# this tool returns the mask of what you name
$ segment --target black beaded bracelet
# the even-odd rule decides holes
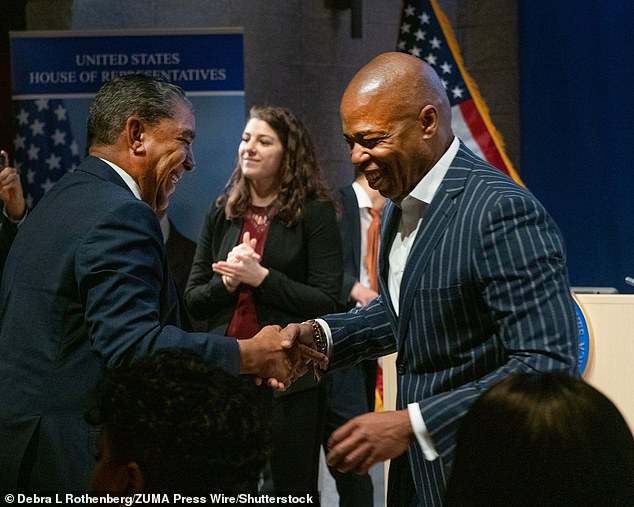
[[[308,322],[312,326],[313,332],[313,340],[316,348],[321,354],[327,355],[328,350],[328,346],[326,337],[324,332],[320,325],[314,320],[310,319]]]

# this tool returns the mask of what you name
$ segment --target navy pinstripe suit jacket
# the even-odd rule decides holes
[[[440,458],[440,466],[425,461],[420,447],[415,442],[407,451],[420,505],[439,505],[453,453],[456,425],[474,400],[494,382],[509,373],[554,370],[577,374],[577,330],[574,306],[569,290],[563,241],[558,227],[535,197],[499,171],[477,157],[462,144],[425,215],[413,244],[402,279],[398,317],[391,303],[387,285],[388,255],[400,218],[400,209],[390,202],[385,209],[379,262],[380,296],[363,309],[325,317],[333,333],[334,342],[332,368],[397,351],[397,409],[406,408],[409,403],[417,402]]]

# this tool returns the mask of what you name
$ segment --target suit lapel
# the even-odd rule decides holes
[[[465,153],[463,143],[433,199],[427,208],[413,244],[406,264],[400,288],[398,330],[398,341],[400,350],[408,330],[412,308],[416,297],[416,290],[420,288],[420,281],[427,268],[432,254],[438,243],[444,235],[455,215],[457,209],[456,200],[464,189],[466,179],[472,164],[465,165]]]
[[[401,214],[401,210],[390,201],[387,201],[383,211],[381,226],[381,237],[379,249],[379,274],[378,278],[379,284],[379,291],[388,309],[393,329],[397,330],[397,317],[390,297],[388,285],[389,263],[389,254],[392,243],[398,229]]]
[[[360,273],[360,263],[365,262],[361,257],[361,230],[360,211],[358,201],[351,186],[353,196],[350,197],[353,210],[354,210],[354,217],[352,221],[352,230],[350,231],[352,235],[351,239],[353,248],[353,262],[355,273]]]

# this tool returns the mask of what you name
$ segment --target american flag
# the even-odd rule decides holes
[[[465,70],[458,46],[449,22],[435,0],[405,1],[402,13],[397,50],[409,53],[424,60],[434,68],[439,75],[448,95],[452,109],[452,126],[455,134],[475,153],[511,177],[519,183],[523,184],[505,152],[501,136],[491,121],[486,104],[480,95],[475,83]]]
[[[16,136],[14,142],[15,167],[21,172],[26,182],[27,204],[31,209],[51,187],[67,172],[73,171],[80,163],[79,148],[73,138],[67,111],[62,100],[42,97],[34,100],[21,100],[15,101]]]

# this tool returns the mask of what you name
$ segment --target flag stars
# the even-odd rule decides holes
[[[25,200],[27,205],[29,209],[32,209],[33,207],[33,202],[34,202],[33,198],[31,194],[28,194]]]
[[[399,40],[397,47],[398,50],[401,51],[405,50],[406,48],[406,41],[402,40]]]
[[[447,74],[451,74],[452,70],[452,66],[447,62],[445,61],[440,67],[443,73]]]
[[[434,49],[439,49],[441,44],[441,40],[436,37],[434,37],[430,42],[431,47]]]
[[[41,187],[44,191],[44,193],[46,193],[54,186],[54,182],[51,181],[50,178],[47,178],[45,182],[41,185]]]
[[[421,24],[429,24],[430,22],[430,17],[428,13],[424,12],[419,16],[419,17]]]
[[[436,65],[437,61],[437,57],[431,53],[430,53],[424,58],[427,63],[431,65]]]
[[[50,154],[50,155],[45,161],[48,166],[49,170],[51,171],[54,169],[61,169],[60,161],[61,163],[61,157],[57,156],[53,153]]]
[[[39,134],[44,136],[44,132],[43,127],[46,125],[42,122],[41,122],[36,118],[33,122],[29,127],[32,131],[32,135],[35,136]]]
[[[460,87],[456,85],[451,91],[452,94],[454,99],[462,98],[464,90]]]
[[[420,40],[424,40],[426,36],[426,32],[425,32],[420,29],[419,29],[414,33],[414,37],[415,35],[417,41]]]
[[[72,155],[78,156],[79,154],[79,148],[75,140],[73,140],[70,146],[70,148]]]
[[[420,58],[421,54],[421,49],[417,46],[413,46],[409,51],[410,54],[419,58]]]
[[[26,149],[25,145],[26,137],[18,134],[15,138],[14,141],[14,148],[16,151],[20,149]]]
[[[29,169],[27,173],[27,181],[29,185],[31,185],[35,182],[35,178],[36,174],[32,169]]]
[[[30,147],[27,152],[30,161],[31,160],[38,160],[38,156],[39,154],[40,148],[36,146],[33,144],[31,144]]]
[[[403,23],[400,28],[401,34],[410,33],[411,25],[412,24],[404,23]]]
[[[41,99],[35,100],[35,103],[38,109],[38,112],[48,109],[49,100],[44,98],[39,98]]]
[[[59,122],[66,120],[66,118],[67,110],[60,103],[57,108],[54,111],[55,116],[56,115],[58,123]]]
[[[440,79],[442,84],[445,89],[447,89],[448,85],[448,81],[443,78]]]
[[[50,136],[53,141],[55,146],[60,145],[64,145],[65,143],[66,132],[62,132],[58,129],[56,129],[54,134]]]
[[[415,12],[415,7],[412,5],[410,4],[409,3],[405,9],[405,15],[409,17],[412,16],[414,16]]]
[[[23,109],[21,109],[19,114],[15,117],[18,121],[18,125],[28,125],[29,119],[29,113]]]

